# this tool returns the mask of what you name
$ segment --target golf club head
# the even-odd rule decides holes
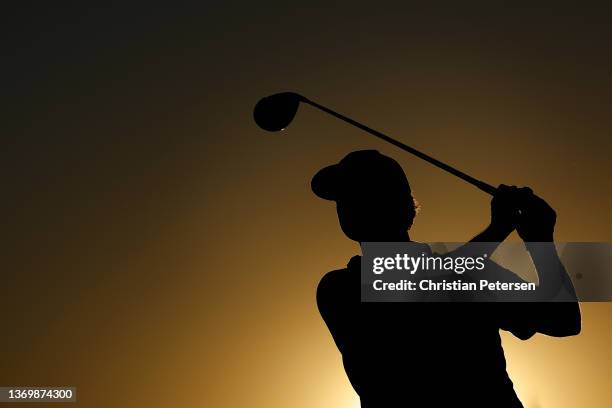
[[[295,116],[302,98],[299,94],[291,92],[284,92],[262,98],[255,106],[253,114],[255,121],[259,127],[267,131],[276,132],[283,130],[289,125]]]

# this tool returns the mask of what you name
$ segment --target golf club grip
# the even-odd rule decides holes
[[[398,147],[403,150],[428,162],[446,171],[475,186],[481,190],[491,195],[495,194],[497,190],[494,186],[477,179],[465,173],[422,152],[392,138],[384,134],[330,109],[313,101],[301,96],[301,101],[359,128],[381,139]]]

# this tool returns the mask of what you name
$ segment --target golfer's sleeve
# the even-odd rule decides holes
[[[537,317],[534,312],[533,304],[521,302],[511,302],[509,303],[498,303],[495,308],[498,312],[499,327],[503,330],[511,332],[513,335],[522,340],[527,340],[537,333]]]
[[[537,331],[538,314],[537,305],[535,308],[533,303],[526,301],[524,302],[499,302],[494,305],[493,309],[496,315],[495,318],[499,326],[503,330],[508,331],[521,340],[526,340],[533,336]],[[488,260],[486,268],[489,280],[499,280],[505,282],[512,282],[521,283],[525,281],[513,272],[490,260]]]
[[[317,288],[317,304],[319,311],[329,330],[339,350],[342,352],[345,346],[345,340],[347,336],[349,320],[346,315],[346,303],[344,300],[344,290],[339,279],[338,275],[341,271],[332,271],[325,275],[321,280]]]

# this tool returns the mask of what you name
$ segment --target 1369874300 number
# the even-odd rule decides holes
[[[6,402],[23,400],[30,401],[69,401],[71,402],[76,400],[76,391],[74,387],[0,387],[0,402]]]

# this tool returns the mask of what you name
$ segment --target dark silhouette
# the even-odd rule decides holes
[[[498,329],[507,330],[524,341],[538,332],[554,336],[568,336],[580,333],[580,310],[577,302],[544,303],[368,303],[360,301],[360,256],[354,256],[346,268],[330,272],[322,278],[317,291],[318,307],[341,354],[347,375],[365,408],[416,406],[443,407],[522,407],[506,371],[506,363]],[[336,202],[340,226],[347,237],[358,242],[411,241],[408,232],[416,214],[416,207],[407,178],[397,162],[373,150],[352,152],[337,164],[320,170],[312,180],[312,189],[319,197]],[[472,241],[502,242],[515,228],[525,242],[552,242],[556,213],[529,189],[501,185],[491,202],[491,224]],[[531,254],[539,276],[541,287],[567,277],[562,267],[546,267],[559,258],[551,244],[548,251]]]

